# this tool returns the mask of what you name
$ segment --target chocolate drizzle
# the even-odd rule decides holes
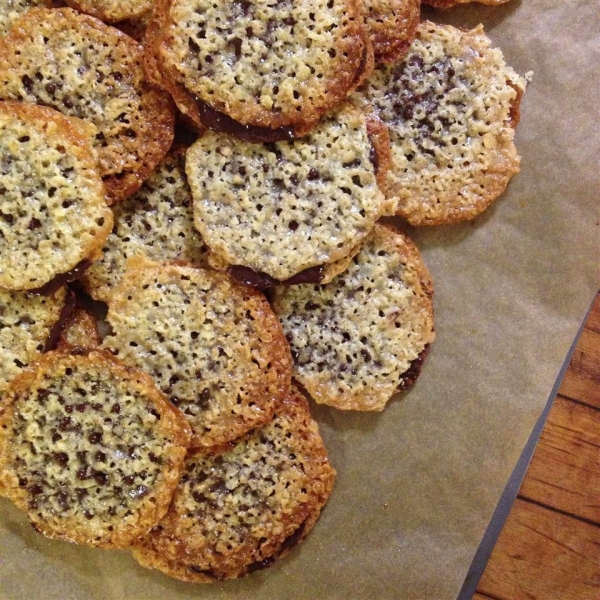
[[[296,138],[296,133],[293,127],[289,127],[271,128],[252,125],[245,125],[235,120],[224,113],[218,111],[200,99],[195,98],[201,120],[205,126],[216,131],[233,135],[242,140],[255,143],[269,143],[283,141],[290,141]]]
[[[45,344],[43,352],[47,352],[55,349],[69,317],[76,305],[76,299],[75,295],[71,290],[67,290],[64,304],[62,308],[58,319],[51,329]]]
[[[72,269],[64,273],[58,274],[52,279],[41,287],[30,290],[27,290],[31,293],[44,296],[51,296],[64,285],[80,279],[88,268],[92,265],[92,261],[88,259],[85,259],[80,262]]]
[[[281,281],[274,278],[263,272],[258,272],[248,267],[240,265],[233,265],[228,268],[227,273],[236,281],[241,284],[257,288],[261,291],[281,285],[295,285],[309,283],[320,283],[324,276],[324,267],[320,266],[308,268],[285,280]]]

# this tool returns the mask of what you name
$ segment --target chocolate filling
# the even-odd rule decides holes
[[[306,521],[301,523],[297,530],[285,539],[276,553],[260,561],[258,561],[249,565],[246,570],[246,574],[269,567],[274,562],[278,556],[282,555],[285,551],[295,546],[301,539],[305,529]]]
[[[76,305],[76,298],[74,293],[70,290],[68,290],[65,298],[65,302],[62,308],[58,319],[51,329],[45,344],[43,352],[47,352],[55,349],[69,317]]]
[[[28,291],[30,293],[45,296],[51,296],[61,287],[66,284],[80,279],[88,268],[93,264],[89,259],[85,259],[80,262],[72,269],[64,273],[58,274],[51,280],[42,286]]]
[[[373,142],[370,137],[369,140],[371,144],[371,148],[369,157],[374,167],[375,173],[377,176],[379,169],[379,156],[376,147],[373,143]]]
[[[290,141],[296,138],[296,134],[294,128],[290,127],[271,128],[252,125],[244,125],[233,119],[224,113],[218,111],[201,100],[197,98],[195,98],[201,120],[205,126],[216,131],[233,135],[242,140],[255,143],[269,143],[281,141]]]
[[[410,367],[402,375],[396,391],[405,391],[414,385],[421,371],[425,359],[429,351],[430,345],[426,344],[424,348],[417,358],[411,362]]]
[[[248,267],[240,265],[233,265],[228,268],[227,273],[236,281],[241,284],[257,288],[261,291],[281,285],[294,285],[310,283],[320,283],[324,276],[324,267],[320,266],[308,268],[285,280],[281,281],[274,278],[265,273],[255,271]]]

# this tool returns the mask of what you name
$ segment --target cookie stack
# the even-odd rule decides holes
[[[411,225],[449,224],[476,217],[499,196],[520,166],[513,140],[525,83],[492,48],[481,27],[467,31],[420,21],[417,0],[322,0],[268,4],[251,1],[149,0],[128,2],[67,0],[68,8],[56,8],[49,2],[10,4],[0,40],[0,492],[26,512],[35,529],[47,536],[105,548],[129,548],[139,563],[185,581],[208,582],[238,577],[270,565],[310,533],[331,493],[335,476],[305,395],[339,410],[381,411],[395,394],[414,385],[434,337],[432,279],[415,244],[385,219],[397,215]]]

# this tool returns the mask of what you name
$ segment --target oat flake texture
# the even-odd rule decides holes
[[[274,129],[289,128],[283,139],[304,133],[317,122],[322,114],[345,98],[372,69],[372,50],[364,24],[361,5],[357,0],[285,0],[275,3],[252,0],[158,0],[145,52],[152,66],[148,71],[151,79],[171,92],[182,111],[196,123],[223,130],[217,121],[207,122],[204,106],[226,115],[225,124],[230,119],[245,126]]]
[[[190,435],[189,427],[180,412],[170,405],[146,374],[124,366],[121,362],[104,352],[74,353],[55,351],[46,355],[14,381],[0,403],[0,485],[4,486],[4,494],[27,514],[35,529],[46,536],[99,547],[125,548],[156,524],[166,512],[180,475]]]
[[[123,360],[144,370],[152,376],[159,387],[187,417],[193,429],[192,446],[209,446],[228,442],[269,421],[277,404],[289,391],[291,368],[289,349],[279,323],[263,295],[258,291],[236,284],[224,274],[181,264],[155,263],[143,257],[135,257],[128,262],[126,274],[110,300],[107,318],[114,332],[105,338],[103,346]]]
[[[400,63],[378,67],[353,100],[366,107],[370,105],[389,128],[392,151],[392,166],[388,179],[390,193],[399,199],[398,214],[413,225],[433,225],[457,222],[473,218],[482,212],[503,192],[511,177],[519,171],[520,160],[513,141],[518,117],[519,100],[525,88],[525,80],[505,64],[501,50],[490,48],[490,43],[481,26],[469,31],[422,21],[418,28],[416,39]]]
[[[268,566],[306,536],[314,525],[332,490],[335,471],[329,464],[316,422],[311,419],[307,400],[296,389],[279,405],[271,422],[231,447],[208,453],[197,453],[188,457],[182,479],[166,518],[134,546],[134,557],[144,566],[158,569],[173,577],[186,581],[207,582],[240,576]]]
[[[173,139],[174,115],[168,95],[151,87],[146,83],[142,65],[143,48],[132,38],[92,17],[65,9],[32,9],[21,18],[6,38],[0,40],[0,98],[50,106],[63,113],[90,121],[97,127],[94,144],[98,153],[99,167],[111,205],[135,192],[168,150]]]
[[[369,233],[380,216],[394,214],[396,204],[383,195],[377,181],[385,181],[389,164],[389,145],[386,129],[376,117],[367,117],[356,109],[347,106],[328,116],[308,135],[298,140],[264,145],[245,142],[210,132],[202,136],[187,152],[186,167],[193,194],[195,224],[212,253],[225,264],[245,266],[283,282],[306,269],[334,262],[346,256]]]
[[[432,297],[433,290],[429,274],[416,247],[407,237],[388,226],[378,224],[350,264],[349,268],[326,285],[302,285],[274,290],[273,307],[281,321],[291,347],[294,364],[293,376],[311,395],[315,401],[342,409],[365,410],[381,410],[396,391],[406,388],[405,376],[434,339]]]
[[[106,206],[104,186],[97,170],[96,159],[92,146],[94,127],[78,119],[68,118],[50,108],[0,101],[0,193],[2,197],[0,212],[0,287],[15,290],[32,290],[43,286],[60,274],[70,271],[81,262],[91,257],[104,242],[112,226],[112,211]]]

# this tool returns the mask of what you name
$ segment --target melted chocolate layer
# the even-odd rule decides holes
[[[77,280],[81,278],[87,269],[93,264],[89,259],[84,259],[68,272],[62,273],[57,275],[51,280],[39,288],[29,290],[29,293],[46,296],[52,295],[62,286]]]
[[[405,391],[414,385],[421,371],[425,359],[429,351],[430,345],[427,344],[417,358],[411,362],[409,369],[403,373],[396,391]]]
[[[227,272],[233,279],[239,283],[260,289],[261,291],[281,285],[295,285],[309,283],[320,283],[324,276],[324,268],[320,266],[308,268],[285,280],[280,281],[262,272],[258,272],[248,267],[240,265],[233,265],[228,268]]]
[[[213,108],[206,103],[196,98],[196,102],[202,122],[207,127],[216,131],[230,134],[245,141],[256,143],[268,143],[282,141],[289,141],[295,139],[296,135],[295,131],[293,127],[282,127],[273,129],[265,127],[250,125],[244,125],[233,119],[227,115]]]
[[[58,319],[51,329],[45,344],[43,352],[47,352],[55,349],[69,317],[76,305],[76,298],[74,293],[70,290],[68,290],[65,298],[65,302],[62,308]]]

